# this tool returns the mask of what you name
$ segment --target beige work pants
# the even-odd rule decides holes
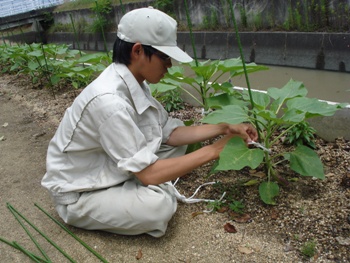
[[[106,189],[82,193],[77,202],[67,205],[57,205],[56,209],[61,218],[68,224],[81,228],[92,230],[100,230],[119,234],[130,235],[136,235],[146,233],[155,237],[160,237],[164,235],[170,220],[174,214],[177,208],[177,201],[174,192],[173,186],[169,184],[154,185],[144,186],[136,179],[126,181],[122,184]],[[184,155],[187,147],[177,147],[163,146],[157,154],[160,159],[164,159]]]

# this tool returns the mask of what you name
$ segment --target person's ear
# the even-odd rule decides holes
[[[139,58],[143,51],[142,44],[140,43],[135,43],[132,48],[131,54],[132,58]]]

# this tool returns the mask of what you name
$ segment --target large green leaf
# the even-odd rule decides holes
[[[215,93],[223,92],[228,93],[232,93],[233,91],[233,85],[231,83],[227,82],[220,83],[216,82],[212,83],[210,87],[214,89]]]
[[[286,113],[282,116],[281,120],[285,123],[295,123],[302,122],[305,118],[305,112],[303,112],[297,109],[290,109],[285,112]]]
[[[54,75],[52,76],[51,76],[50,80],[52,85],[56,85],[58,82],[59,84],[60,78],[58,75]]]
[[[68,47],[63,45],[62,46],[58,46],[56,50],[55,49],[56,53],[56,54],[61,55],[68,53]]]
[[[296,98],[289,100],[286,104],[288,108],[292,108],[297,109],[306,113],[310,113],[308,117],[319,116],[331,116],[343,105],[332,105],[326,102],[313,98],[301,97],[303,98]]]
[[[168,72],[169,74],[176,77],[183,77],[184,75],[184,68],[180,66],[174,66],[170,68],[169,67]]]
[[[265,109],[270,103],[270,98],[266,93],[260,92],[252,92],[252,98],[256,107],[257,107],[260,109]],[[246,91],[243,91],[243,98],[248,101],[250,100],[250,96],[249,95],[248,90],[244,90]]]
[[[273,182],[262,182],[259,187],[259,192],[261,200],[266,204],[275,205],[276,203],[274,199],[279,193],[279,187],[277,183]]]
[[[285,86],[279,89],[280,88],[271,88],[267,89],[267,93],[274,99],[283,102],[288,99],[301,96],[303,97],[307,95],[307,90],[304,86],[302,82],[296,81],[295,81],[291,79]]]
[[[158,83],[156,84],[150,84],[150,86],[152,93],[156,90],[159,92],[164,92],[178,88],[176,86],[162,83]]]
[[[184,83],[192,85],[194,83],[200,83],[202,80],[202,78],[200,77],[193,78],[189,77],[173,75],[169,73],[167,73],[163,79],[162,78],[161,82],[174,84],[179,85],[179,83]],[[199,78],[201,79],[198,79]]]
[[[244,73],[244,70],[242,60],[239,58],[234,58],[230,59],[224,60],[219,63],[219,65],[218,69],[222,71],[223,72],[231,72],[231,77],[239,75]],[[246,69],[248,73],[252,73],[256,71],[263,70],[267,70],[268,68],[264,66],[259,66],[254,63],[247,63],[246,65]]]
[[[38,69],[40,65],[39,64],[39,63],[32,61],[31,60],[28,64],[28,68],[33,71],[36,70],[37,70],[37,67]]]
[[[202,76],[205,80],[209,80],[218,70],[218,67],[219,61],[212,61],[212,62],[209,60],[205,62],[200,62],[198,68],[197,66],[193,66],[192,69],[197,75]]]
[[[215,124],[226,122],[224,123],[236,124],[244,122],[249,121],[249,117],[247,113],[242,107],[235,105],[228,105],[230,106],[225,106],[220,109],[216,110],[205,117],[202,121],[202,122],[206,123]]]
[[[268,110],[259,110],[253,109],[252,113],[253,111],[255,114],[256,115],[261,117],[265,119],[266,120],[273,120],[278,121],[280,118],[276,116],[277,115],[273,112]]]
[[[254,169],[263,161],[264,155],[263,151],[260,149],[249,149],[244,142],[242,138],[238,137],[235,137],[228,141],[220,155],[219,163],[215,170],[239,170],[244,167],[248,166]]]
[[[233,58],[229,59],[220,61],[219,65],[219,69],[223,71],[224,72],[232,71],[233,70],[243,68],[242,60],[239,58]]]
[[[291,169],[300,174],[304,176],[310,176],[315,177],[320,179],[324,179],[325,177],[322,163],[315,151],[305,146],[301,145],[299,145],[294,152],[290,152],[290,153],[285,155],[285,159],[289,159]]]
[[[106,59],[106,55],[101,53],[93,53],[91,54],[86,54],[79,58],[76,62],[77,63],[94,63],[102,61],[104,59]]]
[[[32,52],[30,52],[29,51],[28,56],[41,57],[43,56],[43,54],[41,50],[36,50]]]
[[[214,96],[211,97],[207,99],[207,106],[211,108],[220,108],[224,106],[233,105],[243,106],[243,107],[248,105],[248,103],[242,100],[237,98],[236,96],[227,94],[228,93],[222,93],[222,94]]]

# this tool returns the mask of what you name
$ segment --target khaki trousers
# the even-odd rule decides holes
[[[122,184],[105,189],[82,193],[77,202],[67,205],[56,205],[56,209],[61,218],[68,224],[81,228],[92,230],[99,230],[126,235],[136,235],[145,233],[155,237],[160,237],[164,235],[170,220],[174,214],[177,208],[177,201],[174,192],[174,187],[169,183],[158,185],[143,186],[136,178],[127,181]],[[164,159],[184,155],[187,147],[174,147],[163,145],[157,154],[160,159]]]

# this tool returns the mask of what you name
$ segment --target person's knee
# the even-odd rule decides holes
[[[168,222],[172,217],[176,211],[177,207],[177,201],[170,186],[164,185],[162,187],[158,186],[149,186],[147,187],[149,191],[149,196],[145,204],[147,213],[140,216],[144,219],[149,222]]]

